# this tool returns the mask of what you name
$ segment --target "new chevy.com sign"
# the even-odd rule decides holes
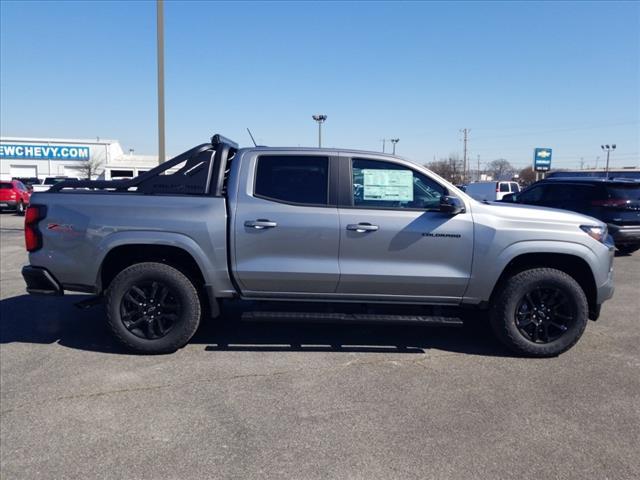
[[[0,158],[15,159],[35,159],[48,160],[52,159],[69,160],[88,160],[90,157],[90,148],[86,146],[77,146],[59,145],[55,146],[26,144],[0,144]]]

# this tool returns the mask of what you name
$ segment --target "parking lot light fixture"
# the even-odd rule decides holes
[[[399,141],[399,138],[393,138],[389,140],[393,143],[392,144],[393,148],[392,153],[394,156],[396,152],[396,145]]]
[[[317,114],[312,116],[313,120],[315,120],[318,124],[318,147],[321,148],[322,146],[322,124],[326,121],[327,117],[327,115],[323,114]]]
[[[604,144],[606,145],[601,145],[601,149],[606,152],[607,156],[606,159],[605,178],[609,179],[608,178],[609,172],[609,168],[610,152],[616,149],[616,144],[608,145],[610,144]]]

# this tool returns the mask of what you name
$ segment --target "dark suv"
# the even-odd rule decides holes
[[[525,204],[570,210],[594,217],[606,223],[618,250],[622,253],[632,253],[640,248],[640,181],[627,179],[588,178],[584,177],[566,178],[557,177],[543,180],[536,183],[519,193],[508,195],[503,198],[502,202]]]

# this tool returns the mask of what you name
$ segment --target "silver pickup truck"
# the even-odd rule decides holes
[[[572,347],[582,335],[589,318],[596,320],[602,303],[613,295],[612,269],[614,249],[605,224],[590,217],[559,210],[498,203],[479,203],[429,170],[395,156],[354,150],[261,147],[243,148],[218,134],[208,143],[200,145],[129,181],[69,181],[54,185],[48,192],[34,194],[25,219],[25,235],[30,264],[22,270],[29,294],[62,294],[65,290],[91,293],[106,304],[107,322],[118,340],[131,350],[143,353],[168,353],[184,346],[196,331],[202,317],[219,317],[221,300],[248,299],[266,308],[245,312],[250,318],[318,318],[336,321],[415,321],[440,324],[479,321],[485,311],[498,338],[515,353],[531,356],[554,356]],[[320,302],[313,309],[290,311],[300,303]],[[410,306],[411,314],[397,314]]]

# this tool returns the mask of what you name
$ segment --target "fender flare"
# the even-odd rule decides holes
[[[102,273],[102,268],[104,260],[110,251],[117,247],[131,245],[158,245],[175,247],[183,250],[193,258],[201,272],[206,284],[211,284],[212,280],[210,272],[206,267],[208,264],[209,260],[197,243],[192,238],[180,233],[138,230],[136,231],[129,231],[115,232],[103,238],[96,250],[95,271],[97,272],[96,285],[100,285],[100,280]]]
[[[512,243],[503,248],[497,255],[493,264],[493,268],[487,271],[477,272],[474,264],[474,272],[471,283],[465,295],[465,303],[488,302],[506,268],[515,259],[520,256],[530,254],[555,254],[571,256],[583,260],[587,265],[597,286],[598,278],[596,274],[597,257],[594,251],[585,245],[577,242],[535,239],[537,240],[524,240]]]

